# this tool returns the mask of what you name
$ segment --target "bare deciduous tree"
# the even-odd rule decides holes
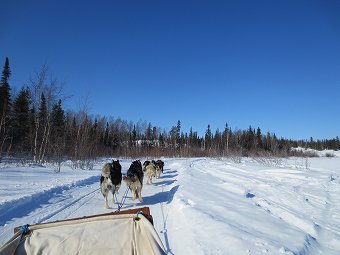
[[[45,65],[43,65],[40,70],[40,71],[36,73],[34,77],[31,77],[29,81],[29,85],[31,93],[33,109],[35,109],[34,114],[34,127],[33,150],[33,160],[38,163],[43,162],[49,143],[51,123],[51,113],[53,104],[60,98],[63,87],[62,84],[59,84],[56,78],[51,77],[50,79],[47,78],[48,72],[48,67]],[[46,107],[46,114],[42,115],[41,113],[42,105],[44,102],[45,99]]]

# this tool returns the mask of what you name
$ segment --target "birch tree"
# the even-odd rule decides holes
[[[55,78],[51,77],[48,80],[48,67],[45,65],[43,65],[40,70],[40,71],[36,73],[34,77],[29,79],[29,84],[32,97],[32,102],[33,108],[38,110],[33,112],[35,114],[34,118],[33,145],[33,160],[38,163],[42,163],[44,159],[49,143],[51,128],[51,114],[53,105],[55,104],[61,95],[62,87]]]

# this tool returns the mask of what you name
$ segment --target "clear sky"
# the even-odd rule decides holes
[[[65,83],[64,94],[73,95],[66,103],[66,108],[79,109],[79,104],[89,97],[90,113],[123,118],[130,121],[145,120],[168,130],[180,120],[184,131],[189,131],[190,126],[202,136],[210,123],[213,132],[218,128],[223,131],[226,121],[231,128],[247,129],[250,125],[255,128],[260,127],[263,133],[270,131],[281,137],[297,139],[321,138],[333,138],[340,135],[340,1],[284,0],[256,1],[178,1],[174,0],[142,1],[74,1],[68,0],[48,1],[44,0],[38,1],[0,0],[0,64],[3,68],[5,57],[9,57],[12,74],[10,85],[18,89],[26,83],[31,75],[38,71],[45,62],[55,77]]]

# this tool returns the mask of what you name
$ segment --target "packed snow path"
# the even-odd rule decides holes
[[[340,254],[340,169],[340,157],[310,159],[308,169],[297,159],[289,159],[278,161],[243,159],[239,162],[228,160],[217,160],[201,158],[177,159],[166,159],[164,173],[160,179],[154,179],[153,185],[147,185],[145,179],[142,193],[144,202],[132,201],[130,192],[121,210],[149,206],[154,219],[154,225],[169,254]],[[99,175],[103,161],[92,171],[76,171],[63,168],[61,173],[55,174],[52,168],[0,168],[0,244],[4,243],[13,234],[13,228],[20,225],[59,220],[109,212],[118,210],[109,196],[111,209],[104,208],[104,200],[99,190]],[[132,160],[124,160],[121,162],[124,175]],[[118,196],[120,202],[127,186],[123,183]]]

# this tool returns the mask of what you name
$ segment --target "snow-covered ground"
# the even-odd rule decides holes
[[[340,254],[340,155],[334,151],[335,157],[274,159],[253,159],[249,158],[235,159],[182,158],[164,159],[165,165],[164,174],[151,185],[147,185],[145,179],[142,193],[144,198],[143,203],[132,202],[130,192],[122,209],[128,209],[149,206],[154,219],[154,226],[169,254],[326,254]],[[60,173],[55,173],[52,167],[0,167],[0,246],[12,236],[14,227],[25,224],[31,224],[115,211],[118,207],[110,202],[112,209],[104,209],[104,200],[99,190],[99,176],[103,162],[98,162],[92,171],[74,170],[64,165]],[[132,160],[122,159],[121,163],[124,175]],[[124,182],[117,199],[121,201],[126,188]]]

